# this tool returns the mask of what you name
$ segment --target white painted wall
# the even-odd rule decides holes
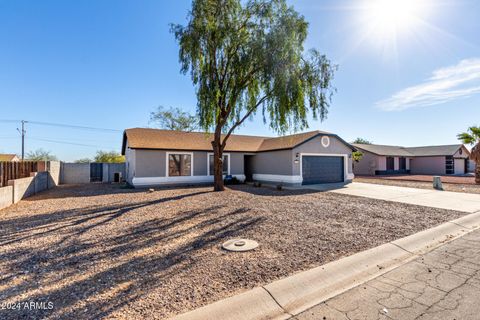
[[[381,171],[385,171],[386,169],[386,157],[384,156],[379,156],[377,159],[377,168],[378,168],[377,170]]]
[[[464,174],[465,172],[465,161],[462,157],[462,159],[454,159],[454,173],[457,174]]]

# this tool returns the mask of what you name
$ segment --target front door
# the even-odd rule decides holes
[[[394,157],[387,157],[386,160],[386,167],[387,171],[394,171]]]
[[[253,180],[253,159],[254,155],[245,155],[244,158],[244,170],[245,178],[247,182],[252,182]]]

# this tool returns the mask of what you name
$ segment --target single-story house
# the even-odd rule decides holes
[[[369,144],[353,144],[353,146],[363,154],[362,158],[359,162],[355,162],[353,172],[357,175],[376,175],[399,174],[416,174],[439,175],[447,175],[452,174],[461,175],[469,172],[470,161],[468,160],[470,152],[463,144],[433,146],[415,147],[407,147]]]
[[[15,154],[0,154],[0,161],[20,161],[19,157]]]
[[[267,137],[240,135],[230,135],[224,151],[224,176],[231,175],[242,181],[258,181],[268,183],[281,183],[288,185],[349,182],[353,179],[352,164],[352,152],[355,148],[335,134],[319,131],[314,131],[279,137]],[[199,132],[187,132],[140,128],[126,129],[123,136],[122,153],[126,158],[126,181],[136,187],[160,185],[205,183],[213,182],[213,168],[212,135]]]
[[[470,173],[474,173],[476,168],[476,162],[473,160],[469,160],[468,165],[467,171]]]

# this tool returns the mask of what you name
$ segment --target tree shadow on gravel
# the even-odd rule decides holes
[[[16,297],[23,296],[22,301],[53,302],[54,310],[0,310],[0,318],[38,319],[47,317],[66,319],[97,319],[107,317],[113,312],[130,303],[141,299],[157,288],[167,285],[172,278],[195,270],[197,263],[206,250],[216,248],[227,239],[238,236],[262,222],[264,218],[247,216],[248,209],[243,207],[219,212],[222,206],[212,205],[200,210],[184,210],[173,216],[154,218],[130,225],[115,233],[101,236],[87,236],[98,228],[136,209],[198,195],[206,192],[196,192],[179,196],[138,203],[128,206],[90,207],[86,209],[61,211],[39,217],[35,216],[33,221],[23,218],[6,220],[2,228],[0,248],[19,243],[0,253],[0,301],[19,302]],[[44,239],[48,244],[37,248]],[[41,229],[49,225],[48,231]],[[55,234],[54,240],[49,239]]]
[[[123,203],[114,205],[98,205],[80,208],[65,210],[60,210],[49,213],[30,216],[26,216],[18,218],[4,219],[0,227],[0,246],[28,239],[44,236],[45,234],[57,232],[70,227],[83,225],[75,234],[69,236],[77,236],[111,221],[133,210],[140,208],[172,201],[181,200],[186,198],[208,193],[208,191],[199,191],[197,192],[173,196],[150,201],[145,201],[127,205]],[[97,219],[101,219],[86,225],[84,224]]]
[[[241,184],[243,185],[229,185],[228,188],[236,191],[248,193],[257,196],[273,196],[277,197],[290,196],[306,195],[310,194],[321,193],[321,191],[310,189],[292,189],[286,190],[288,189],[277,190],[275,186],[271,185],[262,185],[262,187],[254,187],[251,185]]]
[[[143,193],[148,192],[149,188],[134,188],[124,184],[89,183],[91,184],[61,185],[51,189],[43,191],[31,197],[23,199],[23,201],[34,201],[50,199],[58,199],[82,197],[86,198],[100,196],[104,195],[121,194]],[[179,189],[188,190],[193,190],[201,187],[205,187],[205,185],[194,185],[196,186],[184,185],[186,186],[170,187],[155,187],[154,190],[175,190]]]

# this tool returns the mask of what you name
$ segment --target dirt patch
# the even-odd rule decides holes
[[[416,188],[433,190],[433,183],[431,182],[411,181],[407,181],[395,179],[389,179],[369,177],[355,177],[354,181],[357,182],[369,183],[385,185],[390,185],[395,186]],[[451,183],[447,183],[443,182],[445,180],[443,176],[442,179],[442,184],[445,191],[471,193],[480,194],[480,185],[470,184]]]
[[[39,310],[0,310],[0,318],[40,318],[89,319],[110,318],[125,319],[156,318],[161,319],[190,310],[269,282],[390,241],[462,216],[461,212],[429,208],[337,194],[306,191],[283,191],[245,186],[237,186],[222,193],[212,193],[210,187],[171,189],[149,192],[102,185],[64,186],[38,195],[0,212],[0,301],[13,303],[34,302],[53,303],[53,309]],[[253,251],[240,253],[221,250],[221,243],[236,236],[258,241],[260,246]]]

